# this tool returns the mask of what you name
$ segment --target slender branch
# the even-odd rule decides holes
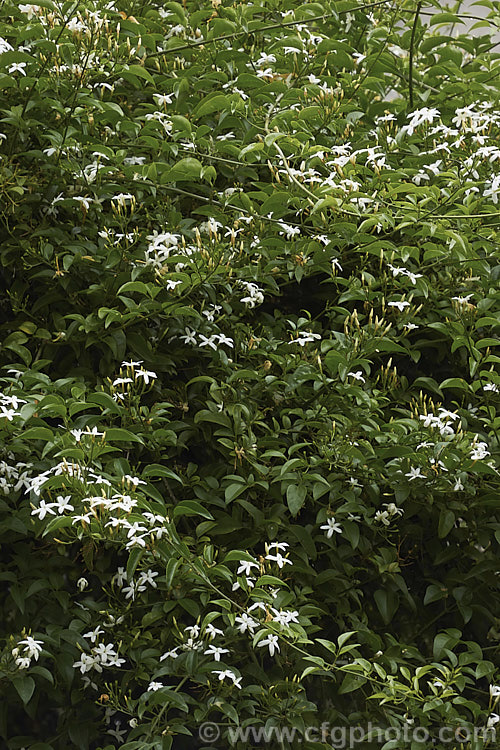
[[[189,49],[195,49],[198,47],[222,41],[233,39],[243,35],[251,35],[273,30],[279,28],[295,26],[304,24],[304,20],[292,20],[294,21],[283,22],[283,21],[258,28],[238,31],[208,39],[202,39],[186,44],[174,47],[161,51],[148,54],[142,59],[148,59],[173,53]],[[307,19],[306,23],[311,23],[317,21],[323,21],[329,17],[344,15],[358,11],[368,9],[393,2],[393,0],[380,0],[364,5],[359,5],[351,8],[340,10],[335,13],[320,15]]]
[[[410,108],[413,110],[414,103],[413,88],[414,53],[415,47],[415,38],[418,21],[422,5],[422,1],[420,0],[417,4],[411,35],[409,55],[409,77],[408,81],[409,87],[409,100]]]

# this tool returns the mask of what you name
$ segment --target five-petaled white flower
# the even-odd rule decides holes
[[[251,634],[258,626],[258,622],[252,618],[246,613],[241,614],[243,615],[235,617],[235,624],[237,629],[241,634],[249,630]]]
[[[155,681],[151,681],[148,686],[147,690],[151,692],[154,692],[159,690],[164,687],[163,683]]]
[[[391,301],[393,302],[388,302],[388,306],[395,307],[397,307],[400,312],[402,312],[405,308],[409,306],[411,304],[407,301]]]
[[[280,651],[278,640],[278,636],[271,634],[269,634],[267,638],[260,640],[258,644],[258,647],[268,646],[270,656],[274,656],[275,651]]]
[[[265,559],[273,561],[275,561],[280,569],[284,567],[285,564],[293,564],[291,560],[288,559],[283,557],[280,552],[278,552],[274,555],[269,554],[265,556]]]
[[[154,372],[145,370],[143,367],[135,372],[135,377],[137,378],[142,377],[146,385],[148,385],[150,381],[157,378],[157,374]]]
[[[219,681],[221,681],[226,678],[231,679],[233,683],[237,688],[242,689],[240,684],[242,677],[236,677],[235,673],[230,670],[212,670],[212,674],[217,674]]]
[[[327,518],[326,524],[319,528],[326,531],[326,535],[328,539],[333,536],[334,532],[338,533],[342,533],[342,529],[340,525],[336,522],[334,517]]]
[[[259,567],[258,563],[252,561],[240,560],[240,565],[237,571],[237,575],[244,573],[246,576],[251,575],[251,568],[253,567],[258,569]]]
[[[422,474],[420,467],[411,467],[409,472],[404,475],[409,478],[409,482],[417,478],[425,478],[425,475]]]
[[[8,72],[11,73],[18,72],[25,76],[26,76],[26,71],[23,69],[27,66],[25,62],[20,62],[22,63],[14,63],[9,67]]]
[[[53,510],[54,504],[52,503],[47,504],[42,498],[38,507],[32,510],[31,515],[38,515],[39,519],[43,520],[48,513],[55,515],[55,511]]]
[[[34,639],[32,636],[27,636],[26,638],[18,642],[18,645],[23,645],[25,646],[24,650],[29,658],[35,658],[35,660],[38,660],[39,655],[42,650],[43,641]]]
[[[220,661],[221,655],[225,653],[229,653],[229,649],[218,647],[210,643],[207,650],[203,651],[205,655],[213,656],[215,661]]]

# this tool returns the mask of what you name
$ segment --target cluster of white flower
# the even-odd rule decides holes
[[[128,578],[126,571],[123,567],[118,567],[117,571],[112,580],[112,583],[116,584],[121,591],[121,593],[125,595],[125,599],[135,600],[137,594],[147,590],[147,583],[153,588],[157,588],[157,584],[154,579],[160,574],[150,568],[146,571],[141,571],[136,580]]]
[[[412,136],[416,129],[422,125],[427,124],[431,124],[438,118],[440,118],[440,111],[435,108],[429,108],[425,107],[412,112],[407,116],[410,121],[409,123],[401,128],[401,132],[405,133],[409,136]]]
[[[218,221],[211,217],[205,222],[202,222],[199,226],[199,230],[200,234],[207,234],[213,237],[217,236],[218,229],[220,229],[223,225]]]
[[[145,253],[145,264],[157,271],[162,271],[167,261],[171,255],[181,255],[186,258],[186,262],[179,262],[175,264],[174,268],[176,272],[180,272],[185,266],[189,257],[196,251],[195,247],[182,243],[182,239],[181,235],[165,232],[158,233],[156,230],[151,234],[146,237],[149,244]]]
[[[288,241],[297,236],[300,236],[301,232],[300,227],[296,226],[292,226],[284,223],[283,221],[277,222],[281,228],[280,235],[284,235]],[[298,169],[296,173],[302,175],[302,172]]]
[[[4,460],[0,460],[0,491],[7,495],[12,492],[16,492],[23,488],[28,489],[30,480],[29,473],[33,465],[22,462],[18,462],[14,465],[9,464]],[[14,456],[10,453],[7,457],[13,461]]]
[[[13,47],[3,38],[0,37],[0,54],[2,54],[9,51],[13,51]]]
[[[480,460],[487,457],[487,456],[491,455],[486,442],[479,441],[474,443],[470,455],[471,459],[475,461]]]
[[[428,427],[438,429],[441,436],[455,436],[455,431],[450,423],[459,419],[460,416],[441,407],[438,410],[438,415],[427,414],[419,415],[419,420],[423,422],[423,427]]]
[[[400,508],[397,507],[395,503],[384,503],[383,506],[387,509],[383,511],[377,510],[373,519],[377,522],[381,522],[384,526],[389,526],[392,521],[395,517],[402,516],[404,511]]]
[[[264,295],[262,290],[258,286],[258,285],[252,282],[248,282],[243,280],[239,280],[239,285],[243,287],[248,294],[239,300],[250,308],[253,308],[263,303],[264,299]]]
[[[72,666],[79,669],[82,674],[84,674],[92,669],[101,674],[104,666],[106,668],[113,667],[120,667],[126,660],[118,656],[118,653],[114,644],[112,643],[105,644],[101,642],[96,645],[91,647],[90,652],[82,652],[79,660],[74,662]],[[83,637],[89,639],[92,644],[96,643],[100,634],[103,632],[98,625],[94,630],[84,634]]]
[[[155,121],[159,123],[163,128],[166,134],[168,135],[172,132],[173,126],[171,118],[164,112],[160,111],[156,111],[152,113],[148,113],[144,116],[146,121]]]
[[[396,277],[400,274],[409,278],[412,284],[416,284],[416,280],[422,277],[422,274],[417,274],[410,271],[403,267],[396,267],[388,263],[388,266],[392,272],[393,276]]]
[[[113,229],[107,228],[106,227],[98,232],[98,236],[114,245],[119,243],[125,239],[128,243],[132,243],[135,239],[135,235],[133,232],[127,233],[121,233],[117,232]]]
[[[115,401],[124,401],[131,391],[131,386],[139,384],[143,387],[148,386],[158,377],[156,373],[143,368],[143,360],[135,361],[131,360],[121,362],[120,376],[111,381],[113,392],[112,396]]]
[[[33,492],[36,496],[40,496],[41,491],[46,482],[53,476],[58,476],[64,474],[68,476],[82,481],[95,479],[96,483],[99,476],[87,468],[75,463],[69,463],[65,459],[56,465],[37,475],[26,480],[26,490]],[[108,481],[101,478],[102,483]]]
[[[185,329],[185,335],[180,336],[178,337],[186,343],[201,347],[207,346],[216,351],[220,345],[226,345],[233,349],[234,345],[234,340],[224,334],[216,333],[208,337],[187,327]],[[198,334],[199,340],[196,337]]]
[[[292,561],[280,554],[286,551],[289,544],[285,542],[272,542],[265,544],[265,556],[262,558],[276,564],[280,570],[287,564],[293,564]],[[244,575],[246,583],[249,588],[253,588],[257,579],[252,574],[252,569],[258,570],[262,576],[263,568],[261,563],[253,558],[239,561],[239,566],[236,572],[236,576]],[[232,586],[233,591],[237,590],[241,587],[241,583],[237,580]]]
[[[17,396],[0,393],[0,419],[5,418],[9,421],[12,421],[14,417],[20,416],[20,414],[17,410],[20,404],[28,403],[26,401],[17,397]]]
[[[30,667],[32,658],[37,662],[42,649],[43,641],[34,639],[32,636],[27,636],[25,639],[18,641],[17,645],[12,650],[12,655],[18,668],[21,669],[27,669]],[[19,648],[23,645],[23,649]]]

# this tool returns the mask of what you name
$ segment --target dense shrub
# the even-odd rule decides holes
[[[25,5],[5,1],[0,9],[1,157],[0,539],[2,555],[0,736],[8,749],[123,748],[260,747],[266,736],[230,734],[236,728],[294,729],[295,735],[266,735],[272,747],[339,748],[330,729],[364,728],[363,748],[382,747],[371,728],[392,729],[384,748],[493,747],[498,713],[499,410],[500,272],[497,226],[500,213],[499,54],[488,33],[500,24],[499,2],[483,2],[490,13],[481,37],[460,32],[461,17],[432,2],[226,2],[43,1]],[[439,731],[451,727],[454,745]]]

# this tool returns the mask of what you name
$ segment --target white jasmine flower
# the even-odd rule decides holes
[[[333,536],[334,532],[338,533],[342,533],[342,529],[340,525],[336,522],[334,517],[327,518],[326,524],[319,528],[326,531],[326,535],[328,539]]]
[[[55,503],[52,504],[54,508],[56,508],[59,514],[61,514],[65,511],[74,511],[74,506],[70,504],[71,496],[57,496]]]
[[[283,627],[288,626],[290,622],[298,623],[298,611],[278,611],[272,607],[273,617],[273,621],[278,623]]]
[[[101,626],[97,626],[95,629],[84,634],[83,635],[84,638],[89,638],[92,643],[95,643],[97,639],[100,634],[104,634],[104,631],[99,627]]]
[[[275,561],[280,569],[282,569],[283,568],[285,564],[293,564],[292,561],[287,558],[283,557],[280,552],[278,552],[274,555],[269,554],[265,556],[265,559],[273,561]]]
[[[0,54],[2,54],[5,52],[9,51],[13,51],[13,47],[4,39],[0,37]]]
[[[377,522],[381,522],[386,526],[390,525],[390,520],[389,515],[387,511],[382,511],[378,510],[375,514],[374,519]]]
[[[182,340],[187,344],[191,344],[196,345],[197,343],[195,332],[186,327],[184,330],[185,330],[185,335],[178,337]]]
[[[145,572],[143,570],[140,574],[138,581],[139,585],[143,585],[148,582],[152,587],[156,588],[157,586],[156,582],[154,581],[154,577],[158,576],[159,573],[150,569]]]
[[[407,301],[393,301],[387,303],[388,305],[389,306],[393,307],[397,307],[400,312],[401,312],[407,307],[411,304]]]
[[[409,478],[409,482],[417,478],[425,478],[425,475],[422,474],[420,467],[410,467],[410,472],[405,474],[405,476]]]
[[[148,686],[147,691],[152,692],[158,691],[159,690],[164,687],[163,683],[155,681],[151,681]]]
[[[271,543],[266,543],[266,551],[268,551],[272,549],[283,550],[283,551],[287,549],[290,545],[288,543],[284,542],[269,542]]]
[[[362,372],[360,369],[359,371],[353,372],[349,372],[347,373],[347,377],[352,377],[364,383],[366,382],[365,378],[363,377]]]
[[[474,461],[481,460],[486,457],[490,455],[490,452],[486,449],[488,448],[487,443],[483,442],[479,442],[475,444],[470,456]]]
[[[240,684],[242,677],[237,678],[235,674],[230,670],[222,670],[224,671],[216,670],[212,670],[212,674],[217,674],[219,681],[221,681],[226,678],[231,679],[233,683],[237,688],[242,689]]]
[[[240,560],[240,565],[235,574],[240,575],[242,572],[246,575],[251,575],[251,568],[253,567],[258,569],[259,567],[258,563],[253,561]]]
[[[46,504],[45,500],[41,499],[40,502],[39,507],[33,509],[30,515],[38,515],[39,520],[43,520],[48,513],[53,515],[57,515],[53,509],[56,505],[53,503]]]
[[[228,346],[231,348],[235,347],[234,346],[234,341],[233,339],[228,337],[223,334],[216,334],[214,335],[218,338],[219,344],[223,344]]]
[[[179,649],[179,647],[175,647],[175,648],[169,651],[164,653],[160,658],[160,662],[165,660],[168,658],[174,658],[172,659],[178,658],[178,656],[177,652]]]
[[[270,656],[274,656],[275,651],[281,651],[278,642],[278,636],[271,634],[269,634],[267,638],[260,640],[258,644],[258,647],[268,646]]]
[[[160,94],[153,94],[153,97],[156,101],[158,106],[162,106],[167,104],[171,104],[173,100],[173,95],[167,94],[162,95]]]
[[[119,385],[123,385],[132,383],[134,382],[132,378],[116,378],[111,384],[115,387]],[[75,432],[77,431],[73,431],[71,432]]]
[[[203,651],[205,655],[213,656],[215,661],[220,661],[221,655],[225,653],[229,653],[229,649],[220,648],[212,644],[210,644],[207,650]]]
[[[25,639],[18,642],[18,645],[25,645],[24,652],[27,652],[27,658],[33,658],[37,661],[42,650],[43,641],[34,639],[32,636],[27,636]]]
[[[205,634],[209,639],[213,639],[217,635],[221,635],[221,636],[225,635],[223,631],[219,629],[214,627],[213,624],[209,623],[206,627],[205,630]]]
[[[464,297],[459,296],[455,296],[451,298],[453,301],[457,301],[459,305],[466,305],[468,304],[470,299],[474,296],[472,292]]]
[[[26,63],[24,62],[20,62],[22,63],[13,63],[8,69],[8,73],[13,73],[18,72],[25,76],[26,76],[26,73],[24,69],[26,68]]]
[[[145,370],[143,367],[135,372],[135,378],[139,378],[139,377],[143,378],[144,381],[146,385],[148,385],[150,381],[157,378],[157,374],[154,372]]]
[[[87,579],[80,577],[77,582],[77,587],[81,593],[82,592],[89,586]]]
[[[199,334],[201,342],[199,345],[201,347],[206,346],[210,346],[213,350],[217,350],[217,346],[215,342],[215,335],[210,336],[209,338],[203,335],[204,334]]]
[[[241,614],[243,615],[235,617],[235,624],[238,623],[236,627],[239,632],[242,633],[246,632],[248,630],[252,635],[254,630],[258,627],[258,622],[252,618],[246,613]]]

